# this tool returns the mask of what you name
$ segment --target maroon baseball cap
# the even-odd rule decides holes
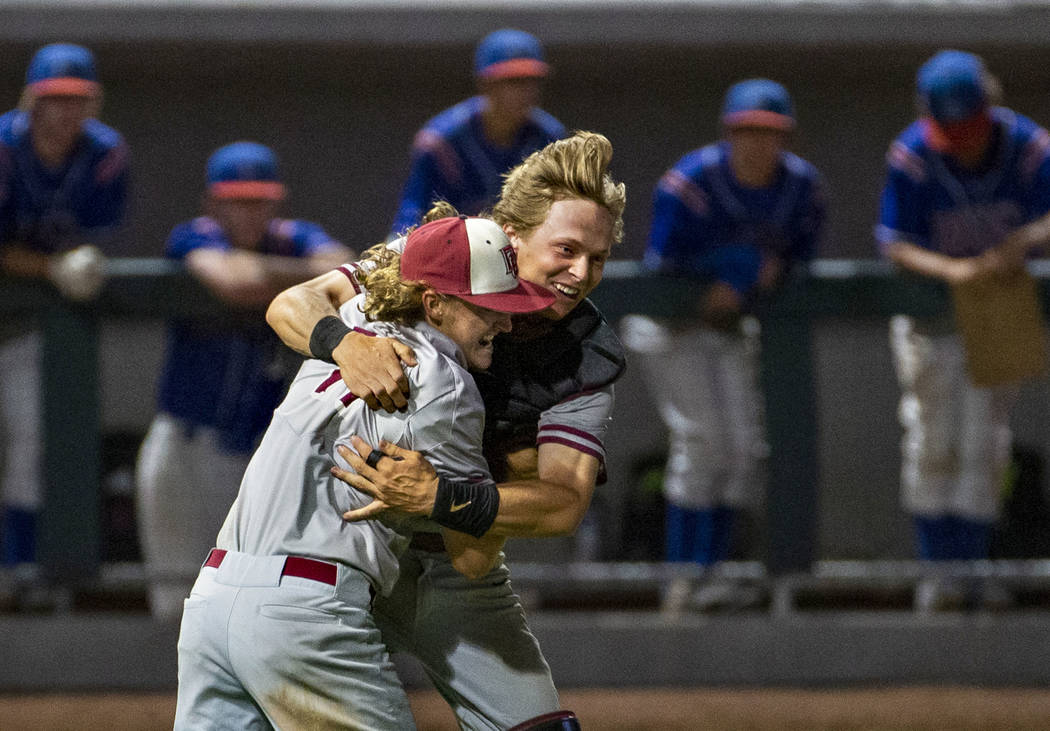
[[[500,226],[490,219],[461,216],[440,219],[420,226],[409,234],[401,258],[400,269],[403,279],[424,281],[437,292],[453,296],[487,309],[511,313],[528,313],[544,309],[554,302],[555,295],[543,287],[518,279],[516,253]]]

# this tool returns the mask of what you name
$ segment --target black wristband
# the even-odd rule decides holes
[[[447,528],[468,534],[479,539],[492,526],[497,514],[500,500],[498,488],[492,483],[477,484],[454,482],[440,476],[433,510],[430,517],[435,522]]]
[[[332,355],[333,351],[339,344],[347,333],[352,331],[338,316],[326,316],[317,322],[310,336],[309,349],[313,357],[332,363],[335,362]]]

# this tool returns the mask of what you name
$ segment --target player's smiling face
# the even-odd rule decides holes
[[[437,309],[428,308],[428,322],[449,337],[458,345],[464,356],[469,370],[484,370],[491,366],[493,354],[493,341],[498,334],[511,330],[511,316],[507,313],[499,312],[478,306],[452,296],[443,296],[437,304]]]
[[[571,312],[600,283],[613,241],[613,217],[607,209],[592,200],[572,198],[555,201],[542,225],[520,237],[509,227],[505,230],[517,253],[519,278],[545,287],[555,293],[557,300],[542,315],[551,319],[561,319]]]

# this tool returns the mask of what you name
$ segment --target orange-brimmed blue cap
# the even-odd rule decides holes
[[[49,96],[70,96],[93,97],[99,93],[100,89],[92,53],[86,48],[75,44],[58,43],[44,46],[35,53],[29,64],[26,75],[26,86],[36,97]]]
[[[257,199],[282,200],[285,196],[285,187],[279,180],[276,156],[270,148],[254,142],[239,141],[217,149],[208,160],[206,172],[208,191],[213,197],[225,199]]]
[[[767,128],[788,131],[794,128],[795,122],[792,100],[786,88],[779,83],[766,79],[749,79],[737,83],[730,87],[725,96],[721,120],[726,127],[752,127]]]
[[[475,55],[475,73],[477,77],[485,79],[524,78],[542,78],[548,75],[549,68],[545,60],[542,46],[537,38],[526,32],[513,29],[500,29],[484,37],[477,47]]]

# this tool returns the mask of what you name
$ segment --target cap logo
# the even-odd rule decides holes
[[[518,278],[518,270],[515,252],[512,245],[508,245],[500,249],[500,252],[503,257],[506,268],[505,273]]]

